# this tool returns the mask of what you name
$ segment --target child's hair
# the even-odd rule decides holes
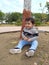
[[[35,24],[35,20],[31,17],[27,18],[26,17],[25,21],[31,21],[32,24]]]

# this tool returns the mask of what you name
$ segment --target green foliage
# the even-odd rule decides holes
[[[42,23],[43,22],[37,21],[35,23],[36,26],[40,26]]]
[[[43,23],[41,22],[46,22],[47,20],[47,14],[43,13],[44,14],[40,13],[33,13],[32,16],[35,16],[35,24],[38,25],[42,25]]]
[[[49,14],[47,14],[47,21],[49,21]]]
[[[8,13],[4,13],[0,11],[0,20],[6,20],[6,22],[13,25],[14,23],[14,25],[18,25],[18,26],[22,25],[22,21],[21,23],[22,19],[22,14],[17,12]],[[42,22],[47,20],[48,22],[49,18],[49,14],[46,14],[42,13],[44,14],[40,13],[33,13],[32,16],[35,16],[35,24],[39,26],[40,24],[41,26]]]
[[[15,12],[12,13],[7,13],[6,18],[7,20],[5,21],[9,23],[13,23],[14,20],[16,22],[19,18],[21,22],[21,16],[23,16],[19,13]]]
[[[35,20],[37,21],[41,21],[42,23],[42,14],[40,13],[34,13],[31,15],[35,16]]]
[[[49,2],[46,2],[46,6],[48,11],[47,17],[47,21],[49,21]]]
[[[22,25],[22,23],[19,19],[15,24],[15,25],[20,26]]]
[[[1,21],[4,20],[4,15],[5,15],[1,10],[0,13],[0,19]]]

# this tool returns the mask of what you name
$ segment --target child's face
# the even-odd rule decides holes
[[[27,29],[28,29],[32,28],[34,24],[31,23],[31,21],[26,21],[25,26]]]

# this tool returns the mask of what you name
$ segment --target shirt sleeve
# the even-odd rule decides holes
[[[39,36],[38,29],[35,28],[32,32],[33,33],[33,37],[29,39],[31,39],[31,41],[32,41],[36,40],[38,37]]]
[[[26,37],[25,36],[23,32],[25,29],[25,27],[22,32],[22,38]]]
[[[26,37],[25,36],[22,31],[22,38]]]
[[[38,36],[35,37],[31,38],[30,37],[31,41],[33,41],[38,39]]]

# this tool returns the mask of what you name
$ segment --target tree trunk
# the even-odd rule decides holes
[[[31,17],[31,0],[24,0],[24,7],[22,20],[22,26],[20,34],[20,39],[22,38],[22,34],[21,36],[24,26],[25,26],[25,19],[29,17]]]

